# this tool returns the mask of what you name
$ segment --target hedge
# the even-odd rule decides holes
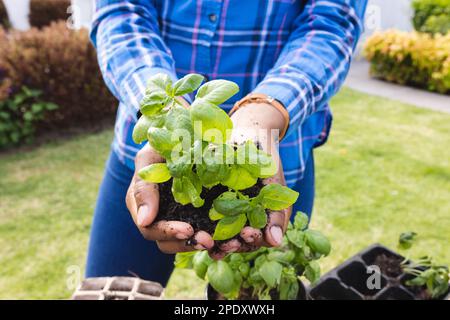
[[[364,49],[364,54],[371,64],[370,72],[374,76],[392,82],[405,85],[411,85],[446,94],[450,94],[450,32],[446,35],[437,35],[433,36],[425,33],[420,33],[414,32],[410,33],[393,30],[376,33],[367,40]]]
[[[117,102],[104,84],[97,62],[95,50],[91,44],[86,30],[74,31],[67,28],[63,21],[41,29],[34,28],[25,32],[14,31],[9,33],[0,32],[0,100],[9,99],[21,91],[24,86],[28,88],[41,91],[40,100],[57,104],[59,108],[47,114],[37,126],[42,129],[62,128],[95,124],[104,114],[111,115],[115,113]]]
[[[2,26],[8,28],[10,25],[7,11],[5,5],[4,6],[3,0],[0,0],[0,26]]]
[[[417,31],[430,33],[433,34],[439,33],[442,34],[446,34],[450,29],[450,0],[414,0],[413,3],[414,14],[413,21],[414,26]]]
[[[31,26],[39,28],[50,25],[53,21],[54,22],[61,20],[66,21],[69,17],[68,8],[71,4],[71,0],[30,0],[30,6],[29,21]]]

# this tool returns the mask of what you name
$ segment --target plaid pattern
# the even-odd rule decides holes
[[[288,186],[293,186],[303,175],[306,161],[311,149],[325,143],[331,124],[331,115],[327,102],[339,89],[348,71],[353,51],[361,33],[366,0],[335,0],[331,1],[311,0],[300,1],[292,0],[160,0],[97,0],[91,38],[97,49],[99,62],[106,84],[121,102],[118,110],[113,148],[120,158],[132,169],[135,154],[142,146],[132,142],[131,135],[147,79],[152,75],[161,72],[169,74],[174,80],[188,73],[201,73],[208,79],[222,78],[236,82],[242,90],[223,109],[229,110],[234,102],[251,92],[268,94],[282,102],[290,114],[290,126],[286,137],[280,144],[280,152]]]

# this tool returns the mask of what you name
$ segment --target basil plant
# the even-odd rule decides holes
[[[258,183],[258,179],[273,176],[277,171],[277,165],[269,154],[262,151],[251,140],[241,144],[230,143],[230,137],[233,124],[229,116],[219,106],[239,91],[239,87],[233,82],[225,80],[213,80],[203,84],[203,76],[196,74],[189,74],[174,83],[168,75],[158,74],[149,79],[145,95],[140,104],[141,116],[134,128],[133,138],[136,143],[148,142],[153,149],[165,158],[165,163],[156,163],[143,168],[138,174],[143,180],[153,183],[163,183],[171,180],[171,190],[175,201],[183,205],[191,204],[198,209],[205,204],[202,192],[220,184],[228,189],[215,200],[208,216],[213,221],[218,221],[212,238],[216,240],[225,240],[236,236],[246,224],[256,228],[263,228],[267,223],[266,209],[273,210],[281,210],[289,207],[298,199],[298,193],[284,186],[277,184],[271,184],[263,187],[257,196],[251,198],[242,192]],[[184,106],[179,97],[196,91],[195,99],[189,107]]]
[[[317,260],[329,254],[331,249],[331,245],[328,239],[321,233],[314,230],[306,229],[308,222],[308,216],[298,211],[293,224],[289,224],[286,234],[280,247],[262,248],[250,253],[231,253],[222,260],[216,261],[210,258],[207,251],[180,253],[176,254],[175,266],[179,268],[186,268],[193,269],[198,277],[206,279],[211,286],[225,298],[230,299],[247,298],[293,300],[297,299],[300,288],[299,282],[302,276],[314,284],[320,277],[320,267]],[[246,290],[247,294],[243,295]]]

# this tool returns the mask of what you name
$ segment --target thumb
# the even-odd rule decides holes
[[[286,216],[286,212],[283,210],[280,211],[270,212],[269,216],[269,220],[264,232],[266,242],[271,246],[275,247],[281,245],[284,233],[285,220]]]
[[[159,195],[158,186],[152,183],[148,183],[138,177],[136,177],[133,188],[133,193],[135,200],[137,212],[136,222],[139,227],[146,227],[150,225],[155,219],[159,209]]]

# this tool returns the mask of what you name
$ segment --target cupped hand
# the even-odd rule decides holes
[[[206,249],[210,249],[215,245],[211,235],[203,231],[194,232],[193,228],[189,223],[178,221],[170,221],[160,220],[155,222],[159,209],[159,190],[157,184],[149,183],[141,179],[138,175],[139,170],[151,164],[164,162],[163,158],[147,144],[136,154],[135,165],[135,172],[127,192],[126,199],[126,204],[130,212],[134,222],[145,239],[156,241],[159,248],[165,253],[172,253],[189,251]]]
[[[282,166],[277,147],[279,133],[284,126],[286,121],[280,112],[275,108],[269,104],[257,103],[253,103],[237,110],[232,116],[234,126],[231,141],[237,144],[243,143],[249,140],[253,141],[267,153],[272,155],[274,160],[278,165],[277,173],[272,177],[262,180],[263,184],[277,183],[282,185],[286,185]],[[219,250],[215,249],[210,251],[211,258],[219,259],[223,258],[227,253],[236,252],[246,252],[256,250],[262,246],[273,247],[278,246],[282,243],[282,239],[287,227],[292,210],[292,206],[287,209],[269,212],[267,225],[262,230],[253,228],[249,226],[244,227],[240,234],[240,239],[233,239],[223,243],[219,246]]]

